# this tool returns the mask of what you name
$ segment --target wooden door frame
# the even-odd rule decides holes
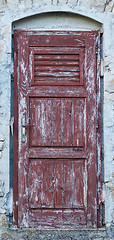
[[[29,33],[35,34],[39,32],[49,32],[47,31],[29,31],[15,30],[14,33],[14,140],[13,138],[14,144],[14,151],[13,176],[13,224],[17,226],[18,226],[18,175],[18,75],[17,71],[18,65],[18,40],[19,34],[25,33]],[[100,227],[102,226],[102,203],[101,198],[102,194],[101,177],[101,130],[100,126],[101,122],[100,112],[100,31],[87,31],[96,35],[96,104],[97,102],[96,111],[97,118],[96,127],[97,128],[96,135],[97,143],[96,141],[97,150],[97,154],[96,152],[97,157],[96,162],[97,160],[97,226]],[[78,33],[81,32],[86,33],[88,32],[82,31],[69,31]],[[59,31],[65,33],[68,31]]]

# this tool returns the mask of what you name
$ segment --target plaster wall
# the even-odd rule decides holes
[[[12,34],[14,29],[25,29],[52,30],[56,29],[69,30],[90,30],[99,29],[103,34],[103,53],[102,57],[104,61],[101,81],[102,85],[103,107],[102,111],[103,117],[103,135],[102,139],[103,143],[103,154],[102,159],[104,162],[103,200],[105,205],[105,223],[107,227],[111,225],[114,220],[114,212],[113,207],[114,195],[114,188],[113,181],[114,175],[113,171],[114,163],[114,146],[113,142],[114,136],[114,115],[113,117],[114,109],[114,1],[108,0],[100,0],[102,1],[94,0],[50,0],[1,0],[0,5],[0,79],[0,215],[1,219],[0,222],[1,226],[7,225],[5,216],[11,215],[12,211],[12,193],[11,189],[12,185],[11,174],[12,168],[10,163],[12,163],[12,156],[10,160],[10,145],[11,141],[10,134],[10,120],[13,113],[11,100],[11,75],[13,72],[12,49]]]

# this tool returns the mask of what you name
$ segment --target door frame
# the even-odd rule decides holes
[[[47,31],[33,31],[15,30],[14,33],[14,138],[13,140],[14,144],[14,149],[13,154],[14,152],[13,177],[13,224],[17,226],[18,226],[18,193],[19,195],[18,188],[18,71],[17,73],[18,65],[18,40],[19,34],[26,33],[31,32],[29,33],[35,34],[39,32],[49,32]],[[101,175],[101,131],[100,127],[101,121],[100,112],[100,31],[87,31],[96,34],[96,101],[97,105],[96,108],[96,116],[97,120],[96,125],[97,130],[96,133],[96,138],[97,154],[96,152],[97,160],[96,158],[97,166],[97,226],[100,227],[102,226],[102,202],[101,198],[102,194]],[[71,31],[71,32],[75,32],[77,33],[82,32],[82,31]],[[59,31],[62,32],[68,32],[66,31]],[[84,31],[83,32],[88,33]]]

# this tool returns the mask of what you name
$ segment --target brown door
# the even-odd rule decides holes
[[[14,163],[15,168],[14,175],[14,192],[15,218],[18,219],[18,226],[22,227],[72,228],[97,227],[97,154],[97,136],[96,123],[98,119],[97,110],[97,71],[96,40],[99,41],[99,36],[98,32],[27,32],[16,31],[15,36],[15,98],[18,98],[15,102],[15,115],[14,156],[16,159]],[[17,191],[16,188],[16,182],[18,182]]]

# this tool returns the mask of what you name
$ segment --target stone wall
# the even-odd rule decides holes
[[[114,220],[114,212],[113,207],[114,195],[114,187],[113,183],[114,175],[113,171],[114,161],[114,149],[113,140],[114,130],[113,126],[114,124],[113,120],[114,100],[114,0],[38,0],[1,0],[0,3],[0,220],[1,227],[8,227],[7,222],[8,216],[12,214],[12,201],[11,178],[10,174],[11,170],[12,155],[10,158],[10,148],[11,144],[10,129],[10,121],[12,113],[11,109],[11,76],[13,73],[12,48],[12,35],[14,26],[28,29],[32,28],[33,24],[29,25],[24,23],[24,20],[20,22],[21,19],[37,14],[53,12],[65,12],[65,18],[68,19],[67,13],[73,14],[72,19],[75,16],[80,19],[82,15],[83,23],[77,25],[77,29],[94,29],[99,28],[103,34],[103,59],[104,63],[101,81],[103,101],[102,106],[103,135],[102,138],[102,157],[104,169],[103,198],[105,209],[105,217],[104,221],[107,229],[112,229],[112,224]],[[75,29],[74,21],[71,21],[71,25],[68,24],[68,20],[63,27],[63,19],[61,24],[50,25],[50,29],[60,28],[65,29],[69,27]],[[48,29],[48,23],[46,27],[40,20],[40,29]],[[11,239],[7,237],[5,237],[0,239]],[[111,235],[112,230],[107,230]],[[104,239],[99,235],[99,239]],[[76,239],[67,237],[66,239]],[[78,24],[81,21],[76,20]],[[86,21],[88,18],[88,24]],[[92,239],[98,239],[93,237]],[[24,237],[19,239],[25,239]]]

